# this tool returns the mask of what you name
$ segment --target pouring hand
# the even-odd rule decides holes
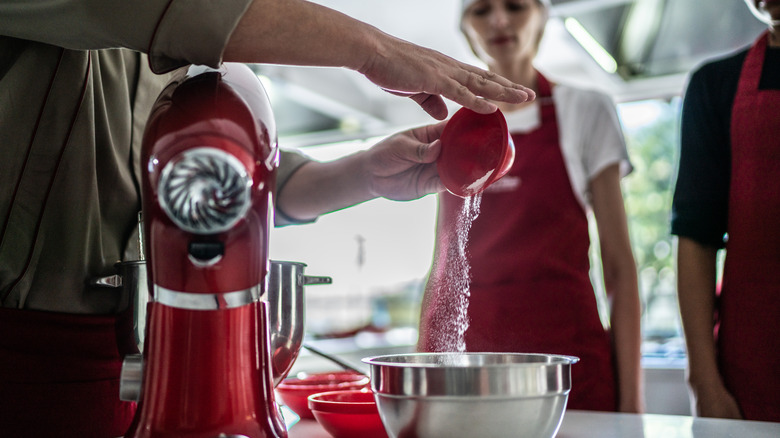
[[[439,139],[446,123],[442,122],[437,124],[425,126],[398,133],[378,143],[364,153],[363,159],[367,182],[370,192],[376,197],[384,197],[389,199],[402,201],[416,199],[428,194],[443,191],[444,187],[440,180],[436,166],[436,161],[441,151],[441,143]]]

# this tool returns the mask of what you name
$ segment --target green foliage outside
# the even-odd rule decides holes
[[[671,338],[679,340],[680,333],[679,318],[676,295],[675,256],[674,241],[669,232],[670,214],[678,153],[680,99],[668,101],[658,101],[646,102],[657,112],[648,122],[625,130],[630,159],[634,167],[633,173],[622,181],[630,234],[639,274],[639,283],[643,306],[643,334],[647,341],[665,343]]]

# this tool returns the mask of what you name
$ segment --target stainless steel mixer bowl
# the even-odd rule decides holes
[[[371,382],[380,415],[390,438],[508,437],[543,438],[554,437],[562,421],[571,387],[570,367],[580,359],[570,356],[516,353],[413,353],[378,356],[362,359],[370,366]]]
[[[269,269],[267,291],[263,298],[268,301],[269,325],[274,383],[275,387],[286,377],[298,355],[302,345],[304,334],[305,306],[304,285],[331,284],[331,277],[305,275],[306,264],[300,262],[271,260]]]

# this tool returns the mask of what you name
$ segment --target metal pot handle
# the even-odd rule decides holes
[[[327,276],[311,276],[305,275],[302,277],[303,285],[309,285],[328,284],[332,284],[332,278]]]

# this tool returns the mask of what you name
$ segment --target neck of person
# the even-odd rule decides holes
[[[775,48],[780,48],[780,22],[776,23],[770,28],[769,41],[769,46]]]
[[[538,94],[537,72],[533,64],[532,58],[526,61],[506,63],[498,63],[496,62],[489,64],[489,70],[510,80],[530,88]],[[503,112],[510,112],[532,104],[532,102],[525,102],[518,104],[508,104],[504,102],[495,102]]]

